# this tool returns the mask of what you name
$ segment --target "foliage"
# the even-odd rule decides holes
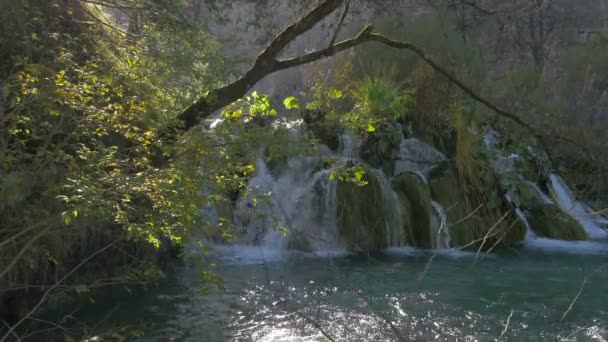
[[[412,90],[402,90],[390,81],[385,79],[366,77],[361,81],[356,83],[351,93],[355,106],[351,113],[345,115],[345,123],[356,131],[366,131],[370,133],[376,132],[376,127],[387,122],[400,120],[406,115],[413,104]]]
[[[175,26],[153,23],[142,25],[137,41],[129,40],[108,29],[105,24],[93,25],[78,24],[94,19],[80,1],[58,6],[51,2],[30,0],[9,4],[10,10],[2,13],[2,24],[15,29],[2,36],[7,48],[2,50],[2,93],[0,104],[4,113],[0,125],[1,142],[0,153],[0,240],[9,244],[1,248],[2,260],[0,270],[9,284],[48,282],[46,271],[59,276],[81,259],[121,235],[125,236],[124,248],[137,241],[159,248],[162,242],[179,245],[192,228],[200,224],[199,204],[203,201],[200,189],[215,179],[214,169],[203,175],[197,166],[212,156],[203,140],[188,135],[174,145],[165,142],[166,127],[176,125],[174,114],[200,92],[215,84],[208,72],[209,64],[201,64],[217,48],[207,35],[175,35]],[[192,59],[194,68],[183,68],[187,57]],[[136,264],[142,260],[127,258]],[[13,260],[17,263],[13,266],[6,264]]]

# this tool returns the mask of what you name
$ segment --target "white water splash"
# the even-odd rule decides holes
[[[558,204],[562,210],[578,221],[585,230],[591,239],[599,239],[608,238],[608,231],[602,228],[592,215],[586,210],[584,205],[577,200],[572,192],[561,177],[555,174],[550,174],[550,188],[555,197]]]
[[[245,225],[249,235],[263,233],[263,244],[272,248],[287,248],[289,244],[297,243],[300,247],[314,251],[321,251],[344,250],[337,229],[336,222],[335,183],[329,180],[330,170],[324,170],[316,171],[315,168],[318,164],[318,159],[313,157],[292,158],[288,163],[288,171],[284,173],[275,181],[263,160],[257,160],[257,174],[249,183],[250,187],[259,189],[257,193],[266,195],[267,203],[260,208],[261,214],[268,216],[260,220],[254,220],[254,224]],[[281,232],[267,228],[280,224],[287,232]]]
[[[532,228],[527,219],[524,213],[518,208],[516,208],[515,211],[518,218],[520,220],[525,224],[526,228],[526,232],[525,241],[530,240],[537,239],[537,235]]]

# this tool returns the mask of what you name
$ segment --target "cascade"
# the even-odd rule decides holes
[[[432,200],[431,204],[433,209],[431,213],[431,220],[430,229],[432,245],[432,249],[446,249],[450,248],[450,238],[447,217],[444,208],[438,203]]]
[[[518,208],[515,209],[516,214],[518,217],[524,224],[526,228],[526,240],[530,240],[537,239],[537,235],[533,230],[528,220],[523,212]]]
[[[521,180],[527,184],[539,194],[545,204],[554,204],[553,200],[544,192],[542,191],[536,183],[526,180],[523,179],[523,176]]]
[[[403,219],[404,217],[403,210],[398,196],[391,186],[390,182],[382,171],[373,168],[371,171],[380,183],[384,199],[385,206],[384,213],[385,211],[386,225],[387,246],[394,247],[404,246],[406,243],[406,239]]]
[[[256,176],[249,181],[248,185],[252,190],[252,195],[237,202],[235,213],[235,225],[241,228],[244,239],[243,243],[259,244],[269,248],[311,250],[337,250],[341,249],[335,223],[335,184],[329,181],[329,170],[316,171],[315,167],[318,163],[318,158],[311,157],[289,159],[287,172],[283,173],[275,180],[272,176],[265,162],[261,159],[256,160]],[[262,198],[256,200],[254,205],[254,198]]]
[[[585,230],[591,239],[597,239],[608,238],[608,231],[602,228],[600,224],[601,219],[600,215],[595,217],[587,211],[585,205],[578,201],[576,199],[572,192],[561,177],[555,174],[551,174],[549,183],[551,191],[554,195],[557,202],[561,209],[569,215],[578,221]]]

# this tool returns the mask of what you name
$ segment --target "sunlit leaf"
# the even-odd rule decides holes
[[[300,107],[298,100],[295,96],[289,96],[291,97],[287,97],[283,102],[284,105],[286,109],[299,109]]]

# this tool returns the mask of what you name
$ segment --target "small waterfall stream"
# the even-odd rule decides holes
[[[450,243],[451,241],[449,233],[449,228],[446,214],[444,208],[438,203],[432,200],[432,206],[433,210],[431,214],[431,220],[430,229],[432,245],[432,249],[446,249],[450,248]]]
[[[591,239],[601,239],[608,238],[608,231],[604,229],[600,226],[600,221],[602,218],[587,211],[583,203],[577,201],[574,195],[561,177],[555,174],[550,174],[550,188],[560,208],[578,221],[585,230]]]

